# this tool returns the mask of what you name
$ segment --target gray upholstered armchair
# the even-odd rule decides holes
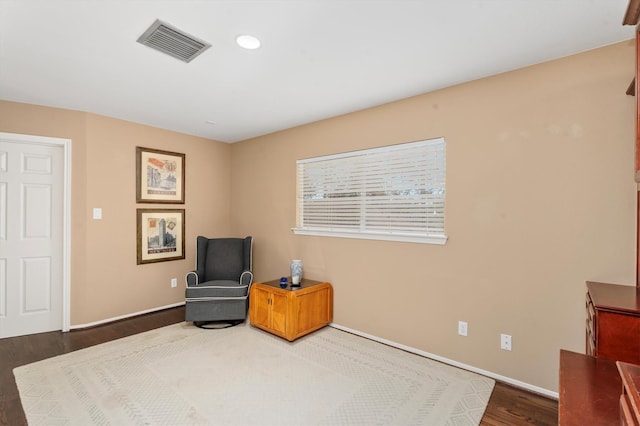
[[[249,290],[253,280],[252,267],[252,237],[240,238],[218,238],[210,239],[199,235],[196,240],[196,270],[186,273],[186,296],[185,313],[186,321],[193,321],[195,325],[203,327],[205,323],[224,322],[234,325],[245,320],[247,315]]]

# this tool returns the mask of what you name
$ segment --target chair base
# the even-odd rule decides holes
[[[185,304],[185,320],[188,322],[196,322],[239,321],[243,321],[247,318],[248,302],[246,297],[241,299],[217,300],[193,301],[187,300]]]
[[[244,320],[232,320],[230,321],[194,321],[193,324],[199,328],[211,330],[229,328],[238,325],[244,322]]]

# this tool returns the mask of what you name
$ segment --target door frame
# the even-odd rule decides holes
[[[70,279],[71,265],[70,261],[71,245],[71,179],[72,142],[70,139],[21,134],[7,133],[0,132],[0,139],[9,142],[17,142],[23,144],[33,144],[61,146],[63,149],[63,203],[62,236],[63,240],[62,265],[62,331],[66,332],[70,330]]]

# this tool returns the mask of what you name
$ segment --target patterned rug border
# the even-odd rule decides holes
[[[244,324],[221,330],[203,330],[186,323],[179,323],[104,343],[15,368],[14,374],[29,425],[74,424],[178,424],[273,425],[370,424],[479,425],[495,383],[493,379],[332,327],[327,327],[292,343]]]

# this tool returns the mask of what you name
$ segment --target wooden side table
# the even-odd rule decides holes
[[[299,287],[280,288],[280,281],[276,280],[260,283],[254,283],[251,287],[249,304],[250,324],[254,326],[291,341],[310,333],[329,324],[333,318],[333,289],[330,283],[304,279]]]

